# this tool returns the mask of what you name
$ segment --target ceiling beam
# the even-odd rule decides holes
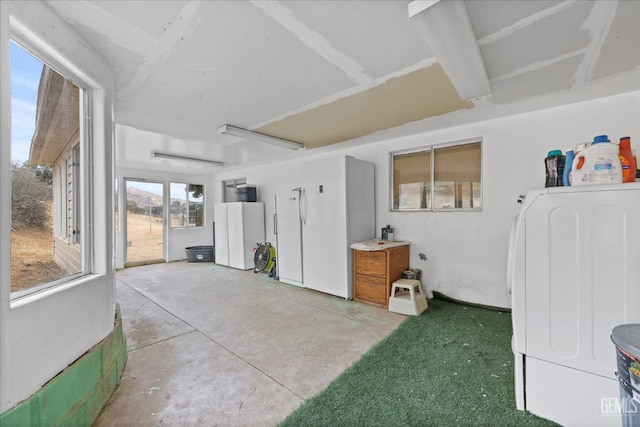
[[[367,85],[371,83],[372,78],[364,73],[362,67],[357,62],[340,51],[330,44],[329,41],[320,34],[295,18],[292,11],[284,6],[278,1],[271,0],[267,1],[253,0],[250,2],[263,11],[264,13],[293,34],[300,42],[308,47],[330,63],[342,70],[345,74],[359,85]]]
[[[534,24],[557,14],[572,7],[585,2],[587,0],[566,0],[562,2],[528,16],[492,34],[486,36],[478,40],[479,46],[483,46],[497,41],[506,37],[514,34]]]
[[[410,2],[408,6],[409,17],[412,17],[432,6],[439,2],[441,0],[415,0]]]
[[[440,64],[447,74],[463,100],[485,97],[491,95],[491,90],[486,70],[464,1],[460,0],[444,0],[436,3],[416,14],[411,18],[424,38]]]
[[[608,1],[606,2],[595,2],[590,14],[580,27],[580,29],[588,31],[591,38],[591,41],[587,48],[586,54],[581,63],[578,67],[574,76],[574,87],[581,87],[593,80],[593,70],[597,64],[604,44],[606,40],[616,15],[618,1]]]
[[[201,11],[202,3],[198,0],[191,0],[187,2],[173,22],[161,36],[155,39],[155,42],[149,50],[143,54],[144,60],[144,64],[136,69],[136,71],[132,78],[121,88],[117,92],[117,105],[121,104],[134,96],[147,82],[151,77],[158,66],[164,62],[190,32],[197,27],[198,23],[206,18]]]

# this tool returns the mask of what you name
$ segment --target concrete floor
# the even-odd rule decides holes
[[[117,294],[128,344],[128,359],[120,384],[94,426],[177,425],[273,426],[282,421],[305,400],[320,392],[346,368],[360,358],[365,352],[395,329],[406,317],[382,309],[274,281],[267,274],[236,270],[211,263],[176,262],[124,269],[117,273]]]

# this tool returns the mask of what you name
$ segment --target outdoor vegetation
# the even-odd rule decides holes
[[[11,169],[12,191],[11,205],[12,209],[12,229],[22,229],[28,227],[42,228],[47,226],[50,220],[50,204],[52,197],[52,170],[48,167],[31,167],[26,162],[21,164],[13,163]]]
[[[65,274],[53,260],[52,215],[52,170],[48,167],[32,167],[25,163],[12,163],[11,172],[12,187],[11,210],[11,291],[13,292],[29,288],[39,284],[53,281]]]
[[[134,265],[149,262],[154,262],[164,259],[163,242],[163,229],[165,221],[164,204],[163,196],[157,193],[162,187],[149,191],[143,190],[138,182],[132,180],[127,183],[126,206],[126,237],[127,241],[126,254],[126,265]],[[204,225],[203,186],[197,184],[173,183],[169,184],[170,196],[169,211],[165,218],[171,228],[200,227]]]
[[[203,226],[203,215],[204,211],[203,200],[203,186],[194,184],[171,183],[170,224],[171,227],[196,227]]]
[[[52,167],[32,167],[26,162],[22,163],[14,162],[11,168],[12,196],[11,205],[11,291],[16,292],[57,280],[67,274],[54,262]],[[127,262],[134,263],[163,258],[163,214],[162,197],[130,187],[127,192]],[[187,199],[172,199],[170,206],[170,226],[175,227],[203,226],[203,185],[188,184],[183,187],[187,194]]]

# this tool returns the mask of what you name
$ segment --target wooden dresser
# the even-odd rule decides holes
[[[401,278],[402,272],[409,268],[409,245],[404,245],[381,250],[373,251],[357,250],[353,249],[354,271],[354,300],[365,303],[385,308],[388,308],[388,304],[392,285],[393,282]]]

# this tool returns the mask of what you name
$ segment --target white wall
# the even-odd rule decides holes
[[[516,199],[531,188],[543,187],[545,182],[544,159],[550,149],[571,149],[578,143],[592,140],[595,135],[606,134],[616,141],[623,136],[631,136],[632,144],[640,153],[640,91],[626,94],[495,119],[356,147],[338,148],[333,153],[346,154],[375,163],[376,209],[377,232],[388,223],[394,227],[396,240],[410,240],[410,267],[423,269],[422,283],[428,291],[439,291],[451,297],[466,301],[509,308],[511,304],[506,285],[506,266],[509,234],[512,221],[519,209]],[[391,212],[389,208],[389,152],[400,149],[463,140],[472,137],[483,137],[483,212]],[[278,191],[285,191],[300,185],[300,169],[293,159],[282,162],[221,172],[215,175],[216,202],[221,200],[220,180],[246,176],[248,183],[257,185],[259,201],[265,202],[267,224],[267,240],[275,242],[271,218],[274,212],[273,194]],[[332,154],[324,152],[316,156],[311,152],[299,155],[306,160]],[[424,253],[428,259],[423,262],[418,256]]]
[[[149,160],[149,151],[167,144],[188,146],[190,142],[146,131],[138,130],[128,126],[116,125],[116,150],[119,160],[116,164],[116,176],[118,180],[118,207],[126,207],[126,197],[125,178],[133,178],[163,183],[165,187],[165,217],[167,214],[170,200],[168,186],[169,182],[204,185],[204,200],[205,206],[204,227],[190,228],[173,228],[165,226],[164,245],[164,257],[167,262],[186,259],[185,247],[213,244],[213,199],[211,191],[213,187],[213,181],[211,173],[204,173],[212,170],[212,166],[195,162],[181,161]],[[123,268],[126,260],[125,211],[121,208],[118,229],[116,233],[116,268]],[[143,147],[135,149],[142,152],[146,157],[144,168],[139,167],[130,161],[120,160],[124,153],[132,151],[134,146]],[[195,158],[202,154],[194,153]],[[189,154],[187,149],[184,155]]]
[[[115,279],[113,266],[112,199],[113,178],[112,155],[113,146],[111,105],[112,89],[111,68],[74,33],[42,2],[1,1],[0,6],[0,156],[0,396],[0,414],[31,395],[58,373],[110,333],[114,325],[115,305]],[[81,279],[11,302],[10,297],[10,238],[11,212],[10,161],[11,115],[9,47],[10,27],[15,36],[26,40],[41,53],[50,65],[69,71],[92,92],[92,128],[87,129],[92,135],[92,154],[85,150],[82,165],[92,165],[94,180],[85,193],[93,196],[93,216],[85,223],[84,236],[92,235],[94,246],[88,244],[84,247],[93,253],[91,273]]]

